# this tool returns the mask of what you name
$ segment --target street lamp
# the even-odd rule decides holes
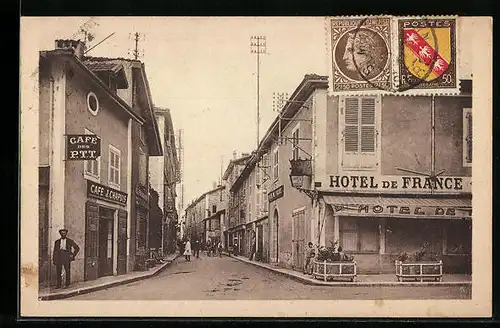
[[[306,178],[310,178],[312,175],[312,169],[311,160],[305,159],[291,159],[290,162],[291,167],[290,168],[290,172],[289,176],[292,187],[306,194],[313,200],[317,198],[317,191],[312,189],[308,189],[304,187],[306,183],[305,182]]]

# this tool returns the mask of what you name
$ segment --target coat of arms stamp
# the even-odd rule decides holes
[[[397,88],[400,92],[412,89],[416,90],[421,89],[427,90],[432,89],[454,89],[458,87],[457,74],[456,41],[456,18],[400,18],[398,21],[398,43],[399,51],[398,66],[399,84]]]
[[[331,20],[331,31],[332,71],[333,79],[332,84],[333,90],[340,91],[353,91],[366,90],[389,89],[391,86],[392,75],[391,68],[391,17],[359,18],[349,18],[335,18]]]

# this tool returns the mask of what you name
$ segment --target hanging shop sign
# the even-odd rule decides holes
[[[360,204],[346,205],[335,205],[337,204],[331,206],[337,215],[351,215],[362,216],[367,215],[371,216],[375,215],[384,216],[422,216],[422,218],[429,217],[455,217],[460,218],[472,216],[472,207],[452,207],[430,206],[413,206],[407,205],[403,206],[397,205],[383,205],[379,204],[373,205]]]
[[[329,188],[334,190],[380,192],[400,192],[404,193],[413,192],[433,192],[437,193],[458,192],[471,192],[472,178],[468,177],[440,176],[433,179],[427,176],[377,176],[355,175],[330,175],[329,184]]]
[[[81,135],[66,135],[66,160],[94,160],[98,158],[101,154],[101,139],[96,135],[86,134]]]
[[[283,185],[279,187],[268,193],[268,201],[271,202],[283,197],[284,195],[284,187]]]
[[[87,196],[96,198],[116,203],[123,205],[126,205],[128,196],[127,194],[120,191],[98,183],[88,180],[87,181]]]

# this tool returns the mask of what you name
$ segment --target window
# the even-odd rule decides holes
[[[100,177],[100,158],[102,157],[99,157],[95,160],[85,160],[84,163],[84,177],[99,183]],[[94,134],[93,132],[87,129],[85,129],[85,134]]]
[[[379,247],[378,236],[378,226],[377,221],[373,219],[356,218],[352,218],[342,218],[340,224],[340,244],[345,252],[367,252],[371,253],[378,252]]]
[[[377,164],[377,155],[378,147],[377,142],[379,106],[380,102],[376,97],[349,97],[341,101],[341,106],[340,110],[341,116],[341,123],[343,126],[340,130],[341,134],[340,138],[342,142],[343,151],[342,156],[342,167],[347,169],[362,170],[374,170]]]
[[[99,108],[99,102],[97,97],[96,94],[91,91],[87,94],[87,107],[90,113],[95,116],[98,114]]]
[[[214,215],[217,211],[217,206],[216,205],[212,205],[212,213],[214,213]]]
[[[109,185],[118,188],[120,188],[120,172],[121,158],[121,154],[120,150],[111,145],[109,147],[109,173],[108,179]]]
[[[292,133],[292,137],[293,153],[293,158],[294,160],[299,159],[299,150],[300,152],[299,143],[299,126],[297,123],[296,129],[295,127]]]
[[[464,108],[463,113],[463,167],[472,167],[472,137],[473,139],[472,130],[472,108]]]
[[[256,215],[259,217],[261,214],[261,208],[262,187],[261,175],[260,170],[261,170],[259,162],[255,167],[256,193]]]
[[[269,166],[269,156],[267,153],[263,155],[262,160],[262,173],[263,177],[262,179],[262,183],[265,183],[269,178],[269,171],[270,173]]]
[[[139,158],[139,182],[142,186],[146,187],[148,184],[148,177],[147,156],[145,152],[141,149],[140,151]]]
[[[279,173],[278,168],[279,162],[278,149],[277,147],[274,151],[273,156],[273,177],[274,181],[277,181],[278,179],[278,175]]]

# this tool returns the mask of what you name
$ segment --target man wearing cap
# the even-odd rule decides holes
[[[65,280],[65,287],[68,287],[70,283],[70,263],[74,260],[80,249],[78,245],[71,239],[67,237],[68,229],[60,229],[59,231],[61,238],[56,240],[54,244],[53,256],[52,258],[53,263],[56,267],[57,277],[57,288],[61,288],[62,278],[61,276],[62,272],[62,267],[64,267],[66,279]]]

